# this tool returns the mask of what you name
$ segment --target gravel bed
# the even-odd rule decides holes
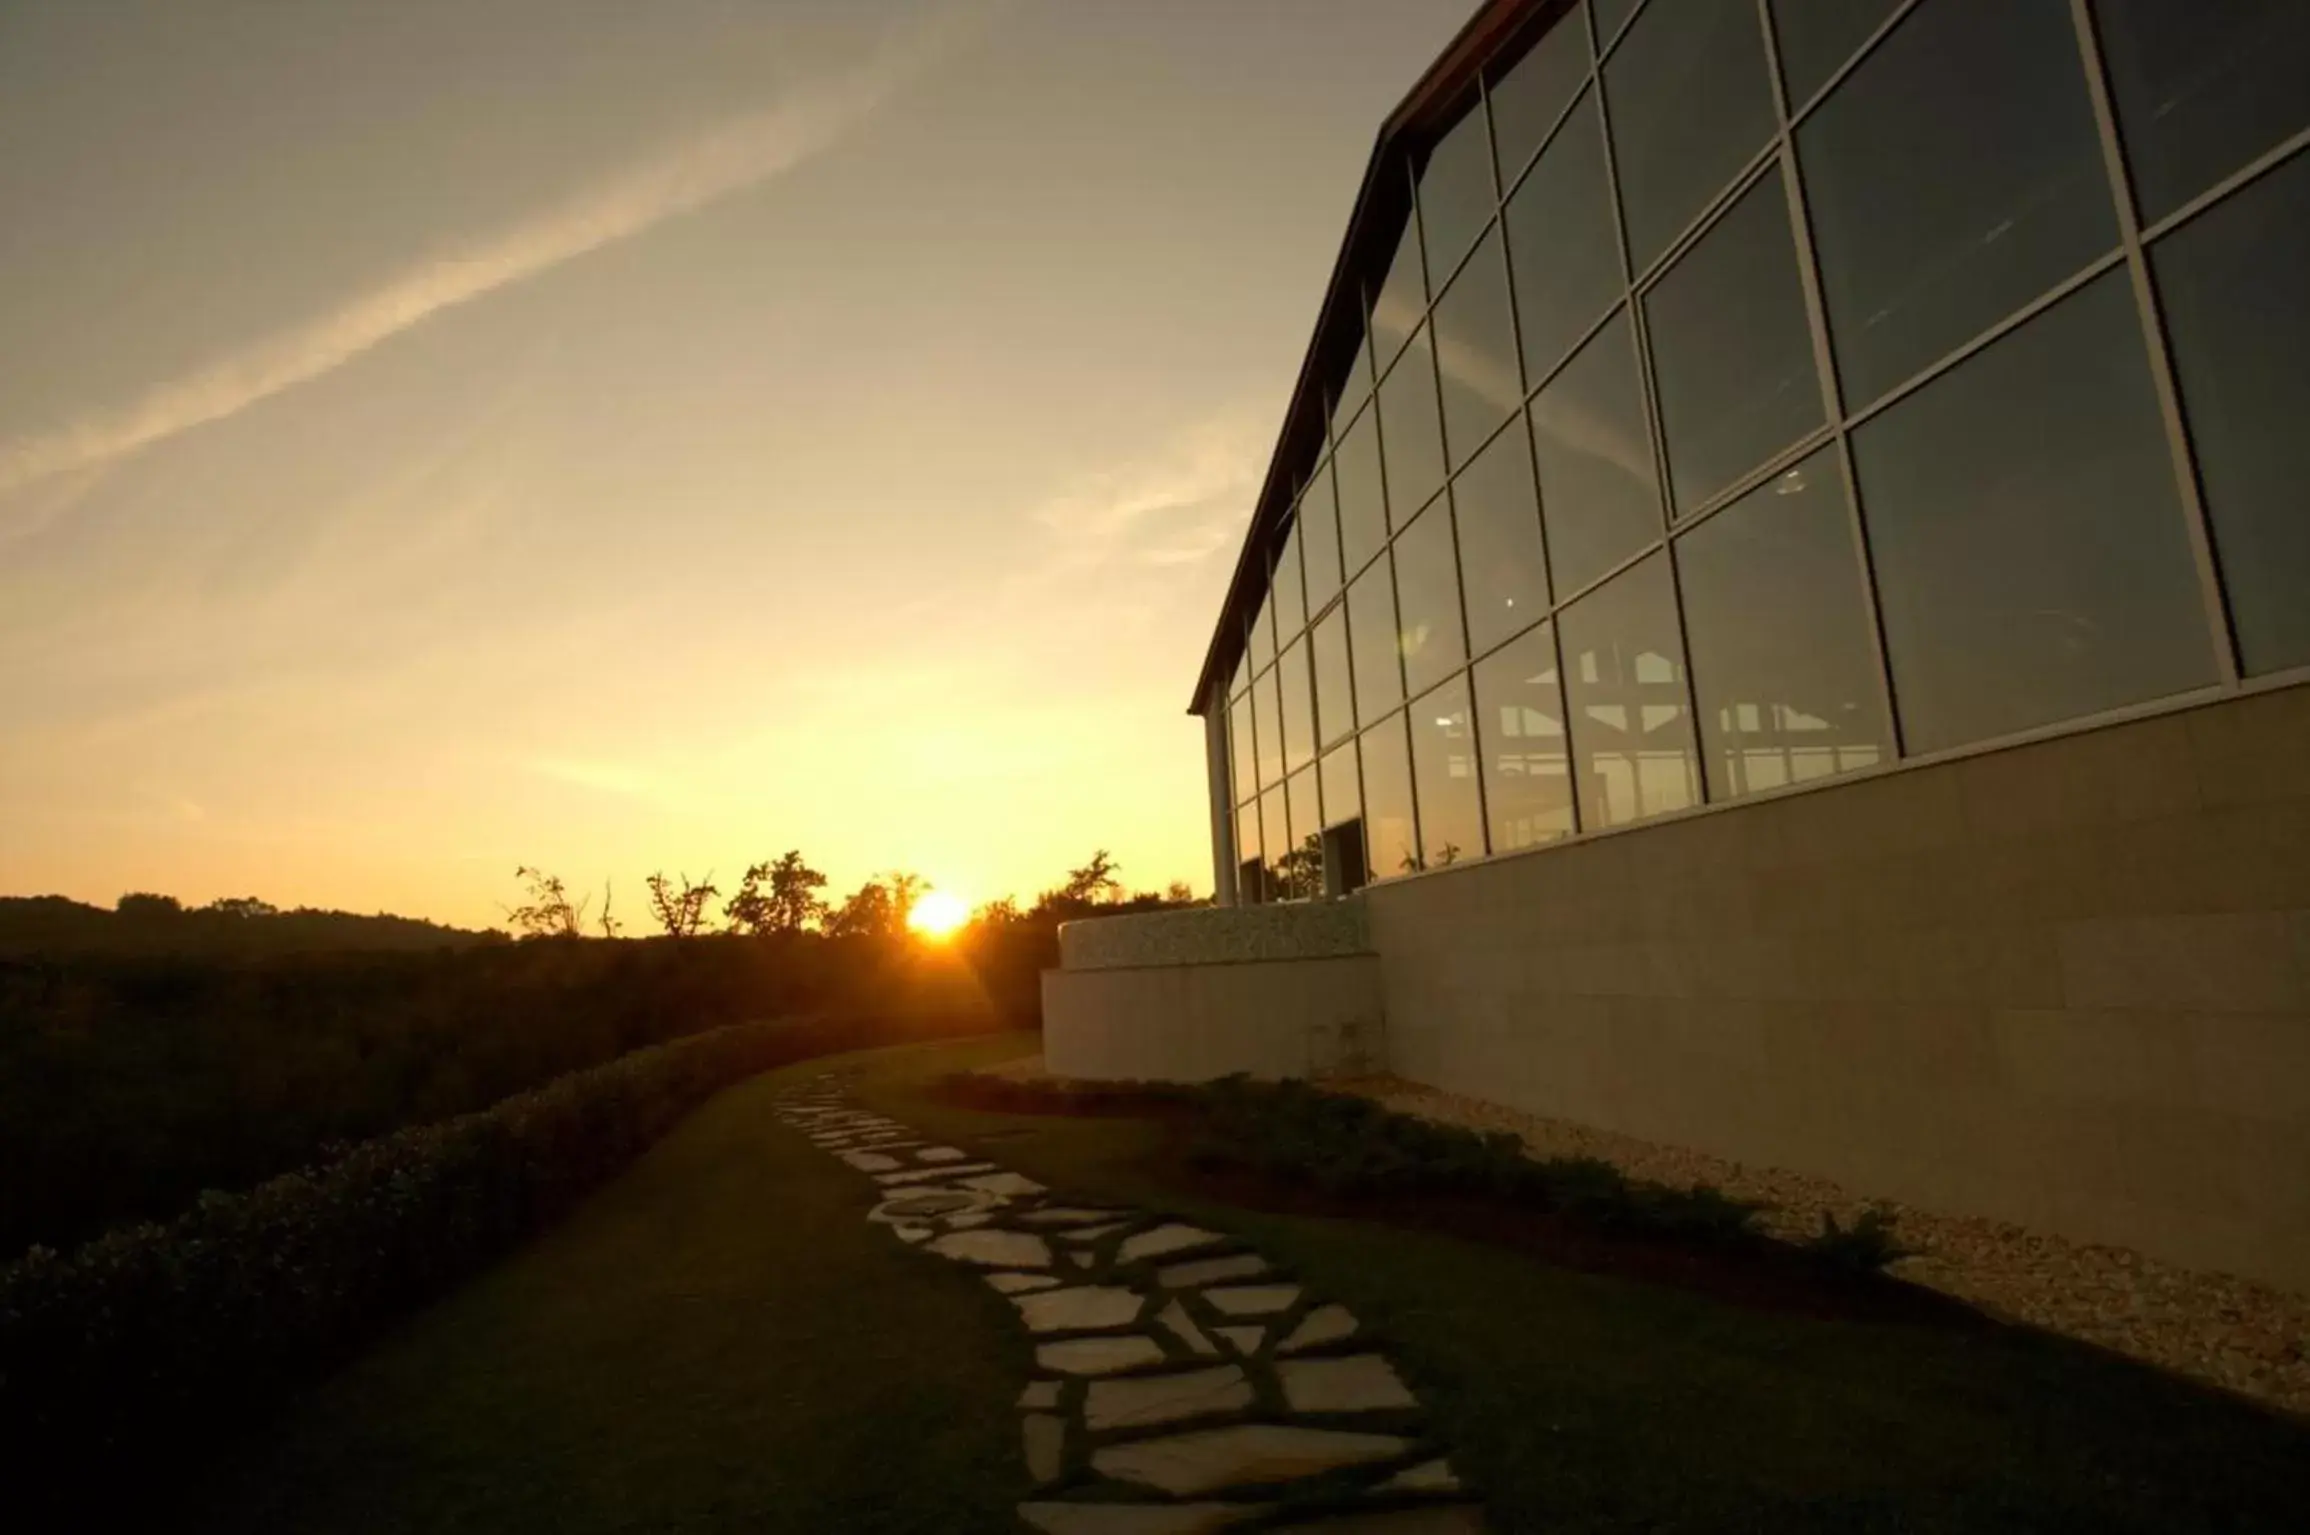
[[[1816,1235],[1826,1213],[1848,1223],[1870,1207],[1888,1208],[1897,1218],[1896,1240],[1913,1254],[1893,1264],[1890,1273],[1961,1299],[1993,1315],[2055,1331],[2302,1414],[2310,1414],[2310,1298],[2232,1276],[2186,1269],[2125,1248],[2079,1243],[1997,1221],[1954,1216],[1861,1195],[1827,1180],[1778,1168],[1748,1166],[1699,1152],[1542,1117],[1383,1076],[1326,1085],[1366,1096],[1391,1109],[1477,1130],[1513,1132],[1533,1156],[1586,1155],[1610,1162],[1631,1176],[1678,1187],[1711,1183],[1730,1196],[1766,1203],[1759,1225],[1783,1241]]]

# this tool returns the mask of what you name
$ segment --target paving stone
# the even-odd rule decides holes
[[[888,1172],[875,1175],[878,1182],[885,1186],[894,1186],[949,1179],[959,1174],[977,1170],[967,1167],[944,1167],[914,1168],[896,1172]],[[977,1187],[976,1182],[968,1182],[965,1187]],[[988,1190],[997,1193],[1002,1191]]]
[[[1104,1375],[1159,1362],[1165,1358],[1162,1348],[1153,1339],[1135,1334],[1074,1339],[1039,1345],[1036,1352],[1037,1366],[1060,1373],[1074,1375]]]
[[[1059,1240],[1071,1243],[1095,1243],[1116,1232],[1126,1228],[1128,1222],[1110,1222],[1092,1226],[1084,1226],[1057,1232]]]
[[[1267,1261],[1255,1253],[1208,1259],[1168,1266],[1159,1270],[1155,1276],[1157,1283],[1167,1288],[1186,1288],[1256,1276],[1270,1271]]]
[[[973,1229],[987,1224],[993,1217],[984,1211],[973,1211],[947,1217],[944,1223],[950,1229],[956,1230]]]
[[[1030,1332],[1114,1330],[1134,1324],[1143,1306],[1143,1297],[1126,1288],[1089,1285],[1013,1296]]]
[[[1385,1358],[1374,1353],[1344,1357],[1284,1360],[1277,1367],[1287,1401],[1294,1412],[1354,1412],[1417,1407],[1417,1400]]]
[[[1394,1491],[1439,1492],[1458,1491],[1462,1484],[1445,1459],[1437,1459],[1408,1468],[1380,1484],[1381,1490]]]
[[[1142,1505],[1099,1503],[1030,1502],[1019,1505],[1019,1515],[1043,1535],[1204,1535],[1264,1511],[1244,1505],[1217,1503]]]
[[[930,1228],[915,1225],[894,1223],[892,1229],[901,1239],[911,1244],[922,1242],[931,1235]]]
[[[1047,1484],[1057,1479],[1062,1471],[1066,1424],[1062,1418],[1044,1413],[1029,1413],[1022,1420],[1025,1456],[1031,1478],[1038,1484]]]
[[[1301,1293],[1298,1285],[1266,1285],[1212,1288],[1203,1292],[1204,1299],[1218,1310],[1231,1316],[1251,1316],[1266,1315],[1286,1310],[1296,1303]]]
[[[971,1229],[942,1235],[930,1244],[929,1250],[954,1260],[1002,1268],[1048,1268],[1053,1260],[1050,1248],[1043,1238],[1037,1234],[991,1229]]]
[[[856,1170],[869,1173],[891,1171],[899,1168],[903,1165],[897,1158],[874,1151],[850,1150],[839,1153],[840,1159]]]
[[[1062,1282],[1054,1276],[1017,1273],[992,1273],[985,1276],[990,1285],[1006,1295],[1053,1288]]]
[[[970,1160],[970,1153],[957,1148],[945,1146],[935,1146],[919,1150],[916,1154],[917,1160],[928,1163],[947,1163]]]
[[[1288,1354],[1344,1340],[1356,1334],[1358,1323],[1345,1307],[1335,1304],[1327,1304],[1313,1309],[1278,1346],[1278,1353]]]
[[[1075,1251],[1067,1254],[1079,1268],[1087,1269],[1093,1266],[1096,1260],[1093,1253],[1085,1251]]]
[[[1049,1380],[1031,1382],[1022,1392],[1017,1405],[1023,1410],[1055,1410],[1058,1405],[1061,1382]]]
[[[1212,1331],[1225,1340],[1240,1356],[1249,1357],[1258,1353],[1265,1332],[1264,1326],[1257,1325],[1217,1326]]]
[[[1044,1192],[1043,1185],[1014,1172],[1004,1171],[993,1171],[984,1176],[963,1179],[964,1186],[976,1188],[1005,1197],[1020,1197]],[[977,1170],[957,1168],[956,1172]]]
[[[1218,1351],[1197,1325],[1177,1299],[1173,1299],[1158,1315],[1156,1321],[1177,1337],[1193,1353],[1206,1356],[1216,1355]]]
[[[1290,1526],[1291,1531],[1327,1532],[1331,1535],[1485,1535],[1487,1528],[1480,1508],[1473,1504],[1459,1503],[1347,1514]]]
[[[875,1213],[887,1217],[930,1218],[979,1209],[984,1197],[946,1188],[894,1193],[879,1205]]]
[[[1246,1410],[1253,1402],[1252,1386],[1240,1367],[1231,1365],[1181,1373],[1093,1381],[1087,1392],[1085,1422],[1094,1432],[1160,1424],[1211,1414]]]
[[[1162,1226],[1132,1236],[1123,1243],[1119,1255],[1119,1261],[1128,1263],[1211,1245],[1228,1239],[1219,1234],[1175,1223]]]
[[[1291,1481],[1350,1465],[1402,1455],[1409,1442],[1396,1436],[1271,1424],[1243,1424],[1105,1447],[1093,1453],[1093,1465],[1102,1475],[1150,1486],[1176,1496],[1189,1496],[1245,1484]]]

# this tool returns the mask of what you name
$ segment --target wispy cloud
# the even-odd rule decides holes
[[[52,432],[0,443],[0,495],[97,466],[240,411],[325,374],[439,313],[756,185],[821,152],[939,54],[961,25],[975,23],[988,7],[962,7],[898,31],[862,66],[800,87],[778,104],[724,122],[691,142],[637,163],[509,229],[428,261],[312,321],[262,340],[183,378],[161,384],[122,408],[87,415]]]
[[[1263,413],[1243,408],[1214,416],[1154,447],[1146,457],[1077,480],[1035,510],[1033,519],[1057,536],[1053,562],[1057,572],[1071,574],[1118,562],[1157,567],[1192,563],[1232,542],[1244,527],[1265,461],[1261,431],[1269,424]]]

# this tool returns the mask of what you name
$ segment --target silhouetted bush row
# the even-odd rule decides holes
[[[321,1376],[390,1324],[550,1224],[719,1089],[755,1073],[813,1055],[921,1034],[921,1024],[818,1020],[734,1025],[642,1050],[445,1122],[401,1130],[241,1193],[208,1193],[176,1221],[118,1229],[68,1254],[38,1247],[0,1272],[0,1481],[15,1512],[73,1467],[107,1465],[145,1477],[223,1431],[277,1406],[288,1392]]]

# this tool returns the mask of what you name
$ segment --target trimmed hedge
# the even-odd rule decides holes
[[[324,1375],[399,1319],[552,1223],[721,1088],[764,1070],[822,1053],[880,1043],[900,1032],[886,1024],[820,1020],[733,1025],[636,1052],[504,1100],[486,1110],[364,1141],[323,1163],[237,1193],[211,1192],[175,1221],[120,1228],[68,1254],[38,1247],[0,1272],[0,1479],[14,1511],[117,1491],[74,1474],[95,1465],[142,1482]]]

